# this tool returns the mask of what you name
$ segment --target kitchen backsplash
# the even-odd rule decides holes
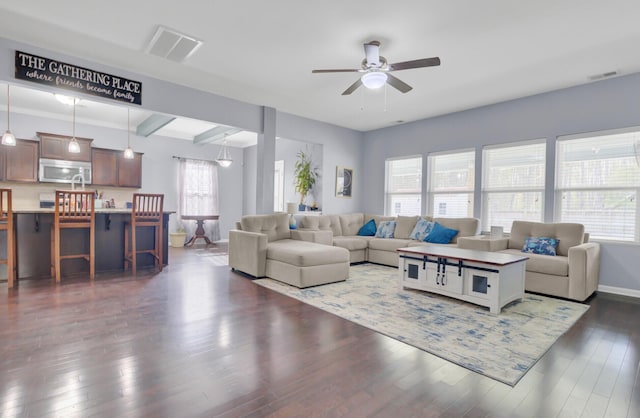
[[[70,190],[70,185],[66,184],[43,183],[33,184],[0,183],[0,188],[12,188],[13,210],[28,210],[40,208],[40,194],[52,194],[57,190]],[[102,192],[104,201],[114,199],[117,208],[126,208],[126,202],[131,202],[133,194],[139,190],[135,189],[100,187],[91,187],[91,185],[87,185],[84,190]]]

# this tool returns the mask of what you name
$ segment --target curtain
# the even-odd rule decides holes
[[[179,221],[186,231],[188,236],[193,236],[195,232],[196,222],[192,220],[182,220],[182,216],[219,215],[218,196],[218,178],[217,167],[214,162],[181,158],[180,161],[178,181],[178,217]],[[217,220],[206,220],[204,223],[205,232],[210,240],[215,241],[220,239],[219,223]]]

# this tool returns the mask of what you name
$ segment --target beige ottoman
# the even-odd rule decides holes
[[[301,288],[346,280],[349,275],[349,253],[347,249],[310,242],[290,239],[284,239],[267,244],[266,276],[279,281]]]

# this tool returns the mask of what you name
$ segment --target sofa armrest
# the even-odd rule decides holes
[[[581,301],[583,301],[597,290],[599,283],[600,261],[600,247],[599,243],[586,243],[569,248],[568,256],[569,266],[569,298]]]
[[[229,245],[228,249],[229,259],[229,266],[233,268],[256,277],[264,277],[266,273],[266,258],[268,238],[266,234],[235,230],[229,230]]]
[[[497,251],[504,250],[508,248],[508,238],[492,239],[482,236],[474,236],[472,237],[460,237],[457,239],[458,247],[460,248],[473,250],[486,251]]]
[[[327,245],[331,246],[333,243],[333,235],[332,231],[326,230],[318,230],[301,229],[297,230],[291,230],[291,238],[296,240],[307,241]]]

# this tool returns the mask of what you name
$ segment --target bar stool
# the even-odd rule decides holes
[[[131,263],[132,274],[136,276],[137,270],[137,254],[144,253],[151,254],[154,258],[154,266],[159,266],[159,270],[162,271],[163,265],[163,247],[162,243],[163,231],[163,194],[150,194],[134,193],[133,196],[131,218],[130,222],[125,222],[125,241],[124,245],[125,249],[124,253],[125,255],[124,268],[126,271]],[[154,247],[151,249],[138,249],[137,244],[136,232],[139,227],[154,227]]]
[[[8,288],[11,289],[13,287],[16,276],[16,246],[14,223],[12,207],[12,189],[1,188],[0,191],[0,231],[6,231],[6,259],[0,259],[0,264],[7,264],[7,274]]]
[[[95,219],[94,192],[88,191],[69,191],[55,190],[55,209],[54,222],[51,229],[51,277],[55,276],[57,284],[60,282],[61,272],[61,260],[66,259],[70,259],[83,258],[89,262],[89,274],[91,279],[94,279],[95,273]],[[89,229],[89,248],[88,253],[61,255],[61,231],[67,229],[82,229],[80,228]]]

